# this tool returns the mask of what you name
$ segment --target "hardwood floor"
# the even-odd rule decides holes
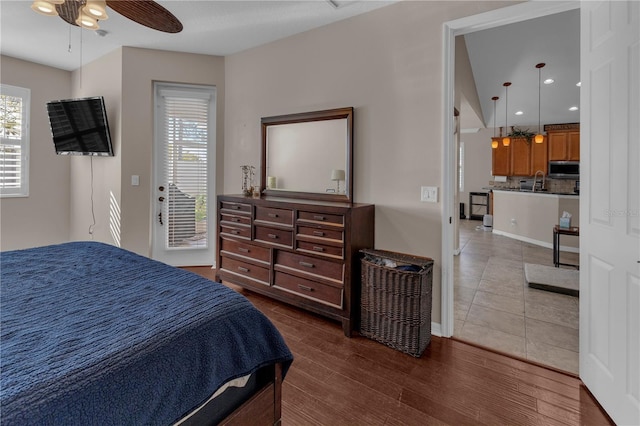
[[[421,358],[415,358],[363,337],[345,338],[340,324],[233,286],[229,286],[242,293],[277,326],[296,358],[283,383],[282,415],[283,425],[508,425],[608,425],[613,424],[602,411],[578,378],[451,339],[434,337]],[[186,268],[213,280],[214,272],[209,267]]]

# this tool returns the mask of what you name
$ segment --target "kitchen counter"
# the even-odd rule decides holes
[[[553,227],[559,223],[559,219],[565,210],[571,214],[572,226],[579,226],[579,194],[557,194],[545,192],[537,192],[492,188],[493,194],[493,232],[497,234],[549,248],[553,247]],[[579,242],[579,237],[570,237],[562,240],[564,245],[559,248],[563,251],[578,252]]]
[[[537,196],[552,196],[558,198],[563,197],[574,198],[579,197],[579,193],[564,193],[556,192],[540,191],[520,190],[516,188],[511,188],[489,187],[483,187],[482,189],[484,190],[496,192],[514,193],[530,195]]]

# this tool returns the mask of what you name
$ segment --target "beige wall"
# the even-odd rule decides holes
[[[579,198],[572,196],[561,196],[549,194],[543,194],[539,195],[514,191],[494,191],[494,208],[493,226],[494,232],[509,236],[543,246],[551,248],[553,241],[553,227],[559,223],[559,219],[565,210],[572,215],[571,226],[578,226],[579,222]],[[566,236],[561,238],[561,246],[578,249],[580,240],[576,237]]]
[[[71,92],[71,77],[69,72],[5,56],[1,56],[1,83],[31,89],[31,118],[30,141],[30,189],[29,196],[25,198],[4,198],[0,200],[0,249],[9,250],[64,242],[68,240],[70,225],[70,188],[69,157],[55,155],[45,104],[47,101],[70,98]]]
[[[93,236],[95,240],[117,245],[146,256],[150,256],[152,202],[157,194],[152,189],[153,121],[153,81],[210,85],[217,86],[217,161],[218,177],[222,172],[224,121],[224,59],[220,57],[125,47],[112,52],[74,72],[74,96],[104,95],[114,146],[115,158],[94,158],[94,209],[96,220]],[[72,222],[71,239],[89,239],[88,231],[93,219],[91,211],[90,170],[90,158],[74,158],[72,164],[72,198],[71,202]],[[131,175],[139,175],[140,186],[131,186]]]
[[[441,204],[420,203],[420,186],[425,185],[442,187],[442,43],[442,23],[450,20],[505,6],[511,3],[461,2],[401,2],[372,12],[230,56],[226,58],[225,155],[224,192],[239,193],[240,166],[244,164],[260,165],[260,117],[349,106],[355,107],[354,124],[354,201],[376,204],[376,248],[398,251],[431,257],[436,260],[432,320],[440,323]]]
[[[153,81],[209,85],[216,86],[217,111],[216,120],[217,124],[216,185],[220,189],[223,171],[225,82],[224,57],[131,48],[123,48],[122,109],[122,120],[121,135],[123,147],[122,152],[122,247],[144,255],[150,255],[150,235],[152,202],[158,194],[152,187],[153,121]],[[140,175],[140,185],[136,187],[130,185],[131,175]]]
[[[465,203],[465,214],[468,218],[470,214],[469,195],[470,192],[487,192],[483,187],[489,186],[493,178],[491,174],[492,165],[491,138],[493,135],[493,128],[489,129],[482,129],[476,133],[461,133],[461,142],[464,142],[464,191],[460,191],[460,202]]]
[[[70,214],[71,226],[69,240],[93,240],[120,245],[117,230],[113,233],[110,225],[118,222],[116,206],[120,204],[121,169],[122,153],[121,130],[121,115],[122,57],[120,48],[71,73],[73,98],[96,96],[103,96],[114,149],[115,157],[97,157],[79,156],[71,158],[71,178],[70,187],[71,193]],[[93,179],[91,170],[93,167]]]

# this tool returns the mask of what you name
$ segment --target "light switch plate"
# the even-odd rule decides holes
[[[134,186],[139,186],[139,175],[132,175],[131,178],[131,185]]]
[[[421,189],[421,201],[426,202],[438,203],[438,187],[426,186],[422,186]]]

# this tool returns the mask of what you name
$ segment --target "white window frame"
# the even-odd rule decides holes
[[[12,96],[22,98],[22,126],[21,139],[12,139],[0,138],[0,144],[20,145],[21,149],[21,165],[20,188],[4,188],[0,187],[0,198],[25,197],[29,197],[29,159],[30,137],[30,105],[31,101],[30,94],[30,89],[4,84],[0,84],[0,94],[7,96]],[[0,155],[0,164],[4,161]]]

